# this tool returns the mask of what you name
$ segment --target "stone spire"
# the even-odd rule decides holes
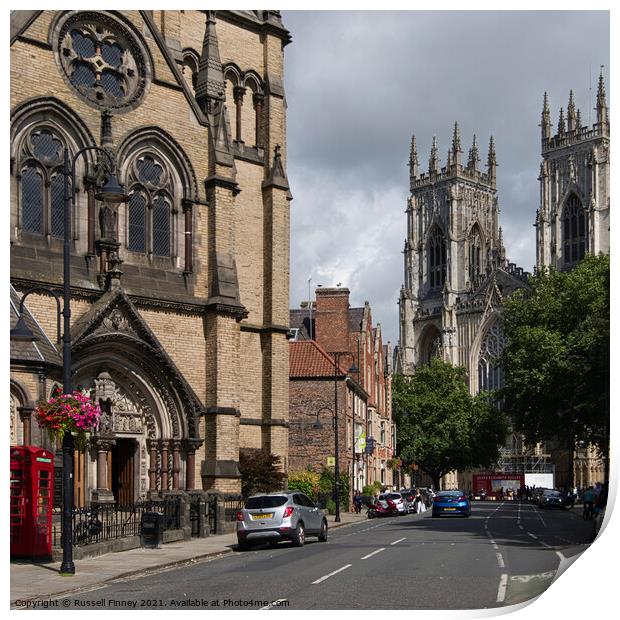
[[[598,88],[597,95],[597,103],[596,107],[597,115],[597,124],[604,124],[608,122],[608,118],[607,115],[608,111],[606,101],[606,96],[603,73],[603,66],[601,66],[601,72],[599,78]]]
[[[417,149],[415,135],[412,135],[411,144],[409,164],[410,168],[410,178],[413,179],[417,178],[419,161],[418,158]]]
[[[215,11],[207,11],[206,25],[196,84],[196,99],[204,113],[213,113],[215,105],[219,102],[224,101],[225,85],[219,51],[218,40],[215,25]]]
[[[565,121],[563,108],[560,108],[560,114],[558,124],[558,133],[559,135],[563,135],[566,131]]]
[[[449,171],[452,166],[453,162],[452,157],[452,151],[450,148],[447,153],[447,162],[446,167],[448,171]]]
[[[491,136],[490,139],[488,152],[487,165],[488,174],[492,179],[496,179],[496,171],[497,165],[496,154],[493,136]]]
[[[551,139],[551,128],[550,111],[548,101],[548,96],[546,91],[544,94],[544,98],[542,114],[540,126],[541,130],[542,139]]]
[[[577,119],[576,115],[576,111],[572,89],[570,90],[569,101],[567,110],[568,130],[570,132],[576,130],[576,123]]]
[[[452,145],[451,154],[452,152],[452,161],[455,165],[460,166],[461,164],[461,154],[462,152],[461,147],[460,132],[458,122],[455,121],[454,125]]]
[[[478,162],[480,161],[477,144],[476,136],[474,133],[473,138],[472,145],[469,151],[468,158],[468,162],[467,167],[472,170],[478,170]]]
[[[582,123],[580,109],[577,109],[576,114],[576,129],[579,130],[582,128]]]
[[[433,140],[429,160],[429,173],[435,172],[438,173],[439,171],[439,160],[438,153],[436,136],[433,136]]]

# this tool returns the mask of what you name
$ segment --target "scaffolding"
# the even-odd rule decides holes
[[[503,448],[500,451],[500,456],[497,465],[497,471],[505,473],[555,473],[555,467],[551,460],[551,455],[534,450],[520,451]]]

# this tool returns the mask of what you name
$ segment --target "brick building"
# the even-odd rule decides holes
[[[309,306],[306,302],[301,309],[290,310],[290,324],[295,338],[290,345],[296,356],[301,354],[297,351],[310,351],[309,340],[316,341],[315,346],[329,354],[333,361],[333,353],[341,353],[341,367],[349,368],[354,364],[358,371],[354,376],[355,382],[363,391],[365,398],[361,398],[354,414],[347,410],[347,431],[346,440],[349,462],[354,462],[354,471],[348,474],[355,480],[354,487],[361,490],[364,485],[379,481],[383,486],[390,487],[394,484],[394,476],[390,464],[395,448],[395,429],[392,421],[391,394],[392,353],[390,344],[383,345],[380,325],[373,326],[371,308],[367,301],[363,307],[351,308],[349,304],[349,288],[320,288],[316,290],[316,301]],[[329,391],[319,390],[316,382],[308,382],[302,387],[297,385],[302,377],[293,377],[294,368],[291,364],[290,446],[297,441],[296,420],[301,417],[309,419],[317,410],[316,405],[326,399],[333,405],[334,397]],[[352,395],[351,410],[356,407]],[[298,394],[302,402],[294,400]],[[370,453],[370,446],[374,442],[374,449]],[[307,394],[314,394],[314,399],[309,398]],[[301,345],[307,348],[295,349]],[[355,459],[351,458],[355,449]]]
[[[240,491],[239,448],[264,448],[281,457],[286,468],[288,432],[289,189],[286,174],[286,138],[283,51],[290,38],[277,11],[170,11],[14,11],[11,15],[11,174],[10,178],[11,324],[16,323],[20,297],[35,285],[62,290],[63,187],[62,163],[65,152],[76,158],[71,250],[73,386],[82,385],[104,406],[105,422],[76,461],[77,500],[82,503],[96,497],[128,503],[149,492],[195,488]],[[28,320],[39,328],[41,340],[33,345],[14,344],[11,348],[11,441],[46,444],[30,414],[37,400],[48,398],[61,379],[56,332],[56,305],[52,296],[40,291],[27,297]],[[82,149],[99,145],[111,155],[128,199],[118,206],[98,202],[95,187],[108,174],[97,151]]]
[[[354,444],[353,425],[361,426],[366,418],[367,394],[347,372],[349,366],[343,360],[337,368],[333,359],[315,340],[290,342],[289,394],[290,398],[289,461],[289,471],[302,471],[309,468],[320,473],[328,464],[328,459],[335,457],[334,405],[337,391],[338,405],[339,470],[351,474],[354,457]]]

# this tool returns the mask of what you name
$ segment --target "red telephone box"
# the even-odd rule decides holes
[[[12,446],[10,453],[10,541],[11,557],[24,557],[40,559],[51,557],[52,537],[52,520],[54,469],[54,455],[52,451],[34,446]]]

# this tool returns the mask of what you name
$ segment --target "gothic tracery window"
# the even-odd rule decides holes
[[[578,198],[573,193],[567,201],[563,210],[562,223],[564,264],[568,265],[575,264],[584,258],[587,246],[587,223],[586,214]]]
[[[446,278],[446,245],[444,235],[436,225],[429,237],[428,244],[428,266],[430,289],[442,287]]]
[[[20,186],[21,228],[22,232],[41,235],[49,235],[61,239],[64,235],[64,190],[63,159],[66,146],[62,138],[54,129],[44,126],[37,126],[28,133],[23,143],[20,155],[20,172],[18,179]]]
[[[478,361],[478,383],[479,391],[493,391],[497,390],[503,386],[504,376],[503,370],[500,364],[500,358],[506,343],[506,339],[500,321],[496,320],[491,326],[487,332],[481,345]]]
[[[165,162],[153,153],[143,153],[131,163],[129,177],[129,199],[127,205],[127,248],[133,252],[161,257],[171,257],[172,247],[174,191],[172,176]]]
[[[93,12],[76,12],[66,19],[60,29],[58,41],[57,58],[69,82],[86,101],[93,105],[107,107],[120,111],[127,109],[137,102],[145,91],[147,81],[145,55],[140,45],[126,27],[108,14]]]

